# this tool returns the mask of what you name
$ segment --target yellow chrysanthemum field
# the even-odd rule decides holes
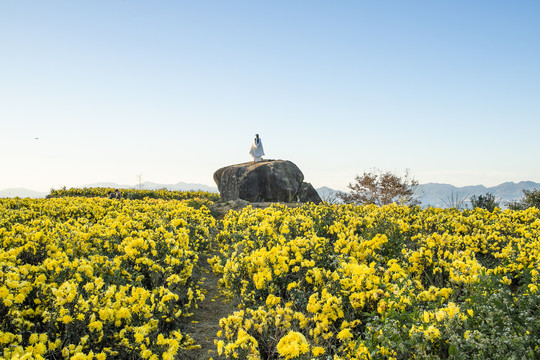
[[[265,209],[246,208],[239,212],[230,211],[223,219],[214,219],[208,207],[215,199],[200,193],[195,197],[159,199],[111,199],[66,193],[54,199],[0,199],[0,354],[7,359],[177,359],[200,347],[191,332],[195,325],[191,317],[205,298],[204,278],[195,276],[205,257],[219,280],[219,290],[239,308],[218,320],[220,328],[210,355],[217,359],[536,359],[540,358],[540,274],[540,210],[533,208],[521,211],[458,210],[399,206],[305,205],[296,209],[277,204]]]

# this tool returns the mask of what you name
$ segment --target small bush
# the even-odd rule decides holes
[[[523,190],[523,195],[521,199],[507,203],[508,208],[512,210],[524,210],[533,207],[540,209],[540,189],[532,189],[530,190]]]
[[[473,209],[476,208],[480,208],[485,209],[491,212],[493,212],[497,206],[498,208],[500,203],[496,201],[495,196],[491,193],[487,193],[484,195],[479,195],[478,197],[473,195],[471,198],[471,205]]]

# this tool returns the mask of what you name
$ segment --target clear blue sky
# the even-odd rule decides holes
[[[248,150],[255,132],[261,135],[267,158],[292,160],[315,187],[345,188],[355,175],[376,168],[402,174],[407,167],[419,183],[438,182],[459,185],[496,185],[506,181],[540,180],[540,1],[399,1],[118,1],[26,1],[0,0],[0,188],[21,187],[44,191],[62,186],[79,186],[99,181],[136,184],[140,173],[143,180],[161,183],[192,182],[213,185],[212,173],[222,166],[249,161]]]

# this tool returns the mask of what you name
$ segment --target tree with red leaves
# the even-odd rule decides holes
[[[408,168],[403,178],[389,171],[384,172],[380,171],[374,172],[364,172],[362,176],[357,175],[354,182],[348,184],[348,188],[351,190],[347,193],[340,193],[338,196],[346,203],[351,203],[361,205],[374,204],[380,206],[395,203],[402,205],[419,205],[420,201],[418,200],[416,192],[418,185],[418,181],[410,177]]]

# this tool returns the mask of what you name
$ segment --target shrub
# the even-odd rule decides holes
[[[521,199],[507,203],[508,208],[512,210],[522,210],[533,207],[540,209],[540,189],[532,189],[530,190],[523,190],[523,195]]]
[[[498,208],[500,203],[495,200],[495,196],[491,193],[487,193],[484,195],[479,195],[478,197],[473,195],[471,198],[471,205],[473,209],[476,208],[480,208],[488,210],[488,211],[493,212],[497,206]]]

